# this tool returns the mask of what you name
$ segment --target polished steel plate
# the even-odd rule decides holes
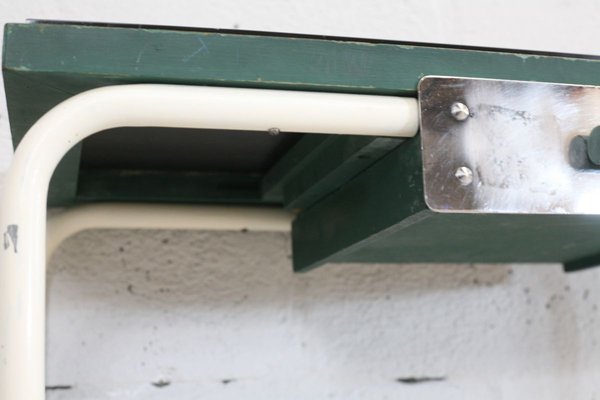
[[[600,169],[588,161],[583,138],[588,136],[593,128],[600,125],[600,87],[514,81],[439,77],[424,77],[419,83],[419,96],[425,194],[428,207],[439,212],[558,214],[600,214]],[[460,104],[466,105],[469,114],[466,118]]]

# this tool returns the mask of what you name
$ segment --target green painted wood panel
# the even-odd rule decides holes
[[[215,173],[191,171],[172,171],[81,169],[76,199],[80,202],[105,202],[109,201],[128,202],[167,202],[190,203],[224,203],[247,204],[262,204],[261,185],[262,174],[228,173]]]
[[[126,81],[161,82],[263,87],[287,89],[406,95],[414,95],[418,80],[425,75],[446,75],[593,84],[598,80],[596,70],[600,60],[564,57],[555,57],[472,50],[389,44],[381,44],[299,38],[143,29],[33,23],[35,24],[6,24],[5,32],[4,69],[19,71],[57,73],[68,75],[86,75],[86,80],[109,78]]]
[[[449,214],[437,213],[427,209],[423,194],[420,142],[418,137],[402,145],[341,189],[300,214],[293,223],[293,245],[294,265],[295,271],[307,271],[323,264],[340,262],[423,263],[473,262],[492,263],[520,262],[551,263],[562,262],[569,271],[597,265],[600,259],[600,216],[562,215]]]
[[[269,186],[265,187],[266,195],[279,187],[285,208],[297,210],[306,209],[331,192],[337,189],[404,141],[398,138],[378,138],[354,136],[327,136],[316,146],[298,146],[287,154],[283,158],[265,177],[264,182],[275,182],[275,188]],[[278,180],[278,176],[284,176],[284,180]],[[303,148],[308,151],[303,153]],[[307,135],[306,140],[311,138]]]

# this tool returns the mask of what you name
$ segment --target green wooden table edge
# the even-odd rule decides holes
[[[429,45],[413,45],[228,33],[77,25],[61,24],[27,23],[6,25],[3,55],[3,66],[13,140],[16,145],[30,126],[48,109],[71,95],[99,86],[143,82],[242,87],[416,96],[416,86],[421,77],[427,75],[442,75],[556,82],[579,84],[600,84],[600,77],[597,73],[600,59],[571,56],[523,54],[489,50],[459,49]],[[284,203],[290,207],[309,207],[353,178],[371,163],[356,162],[357,153],[351,153],[333,165],[324,163],[323,169],[311,163],[311,168],[299,169],[293,160],[309,156],[314,159],[329,159],[332,149],[316,145],[284,156],[262,183],[264,201]],[[51,197],[58,205],[76,199],[80,149],[76,148],[59,166],[51,187]],[[376,144],[381,139],[366,139],[364,144],[381,150],[373,156],[373,163],[396,147],[381,148]],[[341,147],[346,143],[345,138],[335,138]]]

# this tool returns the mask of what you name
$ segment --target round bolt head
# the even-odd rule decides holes
[[[458,168],[457,169],[454,175],[457,178],[461,185],[466,186],[472,183],[473,181],[473,173],[471,169],[467,167],[463,166]]]
[[[280,134],[280,129],[278,128],[273,127],[268,129],[268,134],[272,136],[275,136]]]
[[[468,107],[463,103],[459,102],[454,102],[451,106],[450,111],[452,116],[458,121],[463,121],[467,119],[470,115],[470,112]]]

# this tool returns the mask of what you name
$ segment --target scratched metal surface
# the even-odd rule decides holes
[[[421,81],[419,89],[426,203],[434,210],[442,212],[571,214],[600,214],[600,170],[591,168],[584,154],[573,154],[573,145],[578,136],[588,136],[594,127],[600,125],[600,87],[496,80],[427,77]],[[468,106],[470,114],[466,120],[458,121],[449,113],[452,102],[462,102]],[[465,167],[472,171],[472,183],[461,182],[456,175],[458,170]]]

